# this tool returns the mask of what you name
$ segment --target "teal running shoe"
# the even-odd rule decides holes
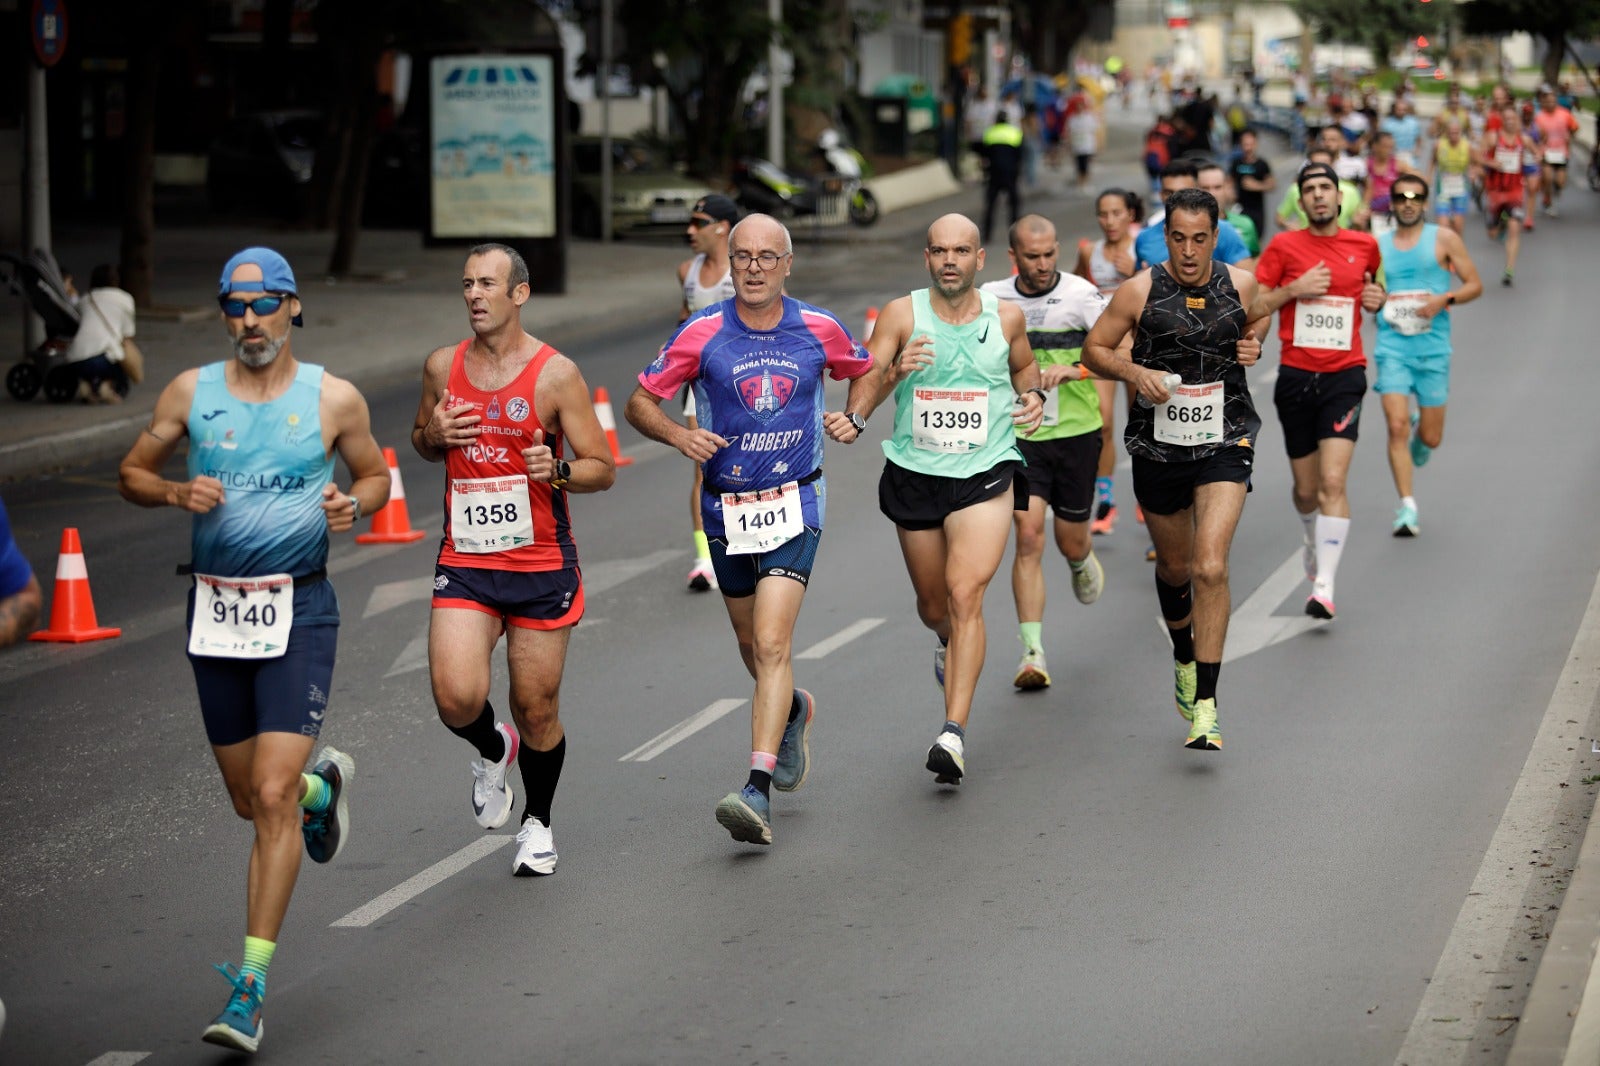
[[[1416,507],[1412,505],[1403,504],[1397,508],[1393,524],[1393,536],[1403,538],[1411,538],[1419,535],[1418,514]]]
[[[229,962],[214,966],[235,988],[225,1008],[202,1034],[203,1041],[240,1051],[252,1053],[257,1050],[264,1032],[264,1025],[261,1018],[262,997],[253,974],[244,975]]]
[[[739,792],[731,793],[718,803],[715,813],[718,823],[728,830],[734,840],[753,844],[770,845],[772,841],[769,800],[761,791],[752,785],[746,784]]]
[[[794,693],[802,702],[802,710],[793,721],[787,723],[777,755],[777,762],[772,774],[772,786],[781,791],[790,792],[798,790],[804,783],[809,771],[809,734],[814,714],[814,699],[808,691],[796,688]]]
[[[353,779],[354,765],[352,757],[329,745],[322,748],[320,758],[311,771],[313,775],[322,778],[331,790],[330,804],[323,812],[302,811],[302,828],[307,854],[316,863],[327,863],[337,856],[349,837],[349,819],[347,795],[348,786]]]

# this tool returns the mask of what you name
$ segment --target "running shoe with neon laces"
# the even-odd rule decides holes
[[[1414,467],[1419,469],[1427,465],[1433,449],[1422,441],[1419,434],[1413,432],[1408,445],[1409,451]]]
[[[349,818],[346,786],[353,780],[354,768],[353,758],[327,744],[320,752],[320,758],[310,773],[325,780],[331,792],[328,808],[319,812],[302,810],[302,830],[308,856],[316,863],[327,863],[338,855],[349,836]]]
[[[516,838],[518,848],[512,864],[512,873],[518,877],[550,875],[555,871],[558,857],[553,841],[553,832],[536,817],[528,817],[523,821]]]
[[[1335,616],[1335,608],[1332,599],[1314,592],[1308,599],[1305,608],[1305,615],[1324,620],[1332,620]]]
[[[1418,514],[1416,507],[1409,504],[1403,504],[1397,508],[1393,524],[1393,533],[1394,537],[1408,538],[1415,537],[1419,535]]]
[[[1194,707],[1194,715],[1185,747],[1198,750],[1221,750],[1222,742],[1215,698],[1196,700]]]
[[[262,994],[257,990],[255,974],[243,974],[229,962],[213,966],[235,987],[225,1008],[202,1033],[202,1041],[253,1054],[257,1050],[264,1033],[264,1024],[261,1017]]]
[[[793,691],[803,704],[801,713],[786,725],[772,774],[772,786],[780,791],[790,792],[798,790],[804,783],[809,771],[809,734],[814,716],[814,699],[808,691],[798,688]]]
[[[1174,662],[1174,690],[1175,704],[1179,714],[1187,721],[1194,721],[1195,694],[1197,690],[1197,666],[1195,662],[1182,663]]]
[[[1030,691],[1048,688],[1052,682],[1046,664],[1044,653],[1040,650],[1028,649],[1021,659],[1012,683],[1019,690]]]
[[[943,691],[945,686],[945,670],[948,646],[942,643],[937,645],[934,654],[934,673],[938,687]]]
[[[959,785],[964,773],[964,739],[956,734],[948,731],[942,731],[929,749],[925,768],[935,773],[935,783]]]
[[[1075,595],[1079,602],[1086,605],[1095,603],[1104,589],[1104,571],[1095,554],[1091,551],[1081,567],[1072,571],[1072,584]]]
[[[717,590],[718,584],[713,566],[710,559],[697,559],[687,578],[687,586],[690,591],[702,591]]]
[[[747,784],[740,791],[729,794],[718,803],[715,812],[716,819],[736,841],[755,844],[770,845],[772,841],[770,814],[770,803],[767,796],[754,786]]]
[[[472,805],[477,822],[483,829],[490,830],[501,828],[510,816],[514,802],[513,790],[507,779],[508,768],[516,761],[520,742],[518,734],[506,724],[496,722],[495,729],[501,733],[504,744],[503,755],[499,761],[492,764],[481,758],[472,761],[471,768],[473,774]]]
[[[1091,534],[1096,535],[1108,535],[1113,533],[1118,511],[1115,506],[1102,501],[1097,506],[1096,514],[1091,523]]]

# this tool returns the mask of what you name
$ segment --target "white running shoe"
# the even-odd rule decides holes
[[[964,739],[953,732],[941,731],[929,750],[925,768],[935,773],[935,783],[959,785],[964,773]]]
[[[687,588],[692,591],[703,591],[718,590],[718,584],[713,566],[710,559],[697,559],[687,578]]]
[[[535,817],[529,817],[524,821],[516,837],[518,848],[512,864],[512,873],[518,877],[552,874],[556,868],[557,858],[552,832]]]
[[[1072,583],[1075,595],[1079,602],[1086,605],[1095,603],[1103,591],[1104,585],[1104,571],[1092,550],[1081,567],[1072,571]]]
[[[473,760],[471,767],[473,777],[472,804],[476,820],[480,826],[487,830],[497,829],[503,826],[510,816],[514,802],[513,790],[507,779],[508,768],[516,761],[519,745],[519,735],[506,724],[497,722],[495,728],[501,733],[505,748],[502,759],[492,764],[481,758]]]

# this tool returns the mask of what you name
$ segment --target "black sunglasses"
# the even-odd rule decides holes
[[[258,317],[267,317],[277,312],[287,298],[288,294],[270,294],[249,301],[226,297],[219,297],[219,303],[225,316],[231,318],[243,318],[248,308]]]
[[[715,224],[718,220],[710,218],[692,217],[689,220],[689,226],[696,228],[701,228]]]
[[[1424,191],[1392,191],[1392,197],[1409,201],[1425,201],[1429,195]]]

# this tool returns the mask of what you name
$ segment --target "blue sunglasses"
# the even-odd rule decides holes
[[[248,301],[225,297],[219,297],[219,303],[225,316],[231,318],[242,318],[248,309],[258,317],[266,317],[277,312],[287,298],[287,294],[271,294]]]

